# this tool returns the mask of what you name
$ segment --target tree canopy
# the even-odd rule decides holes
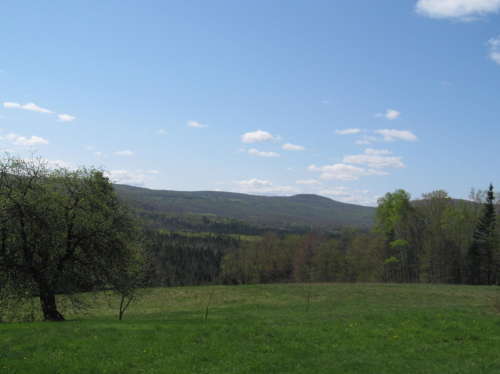
[[[118,197],[110,181],[101,169],[81,167],[74,170],[63,168],[49,168],[46,162],[38,158],[22,159],[6,155],[0,162],[0,281],[3,288],[13,284],[40,298],[44,319],[56,321],[64,320],[56,305],[56,295],[61,294],[72,296],[80,292],[112,290],[128,295],[139,285],[147,260],[140,227],[128,208]]]

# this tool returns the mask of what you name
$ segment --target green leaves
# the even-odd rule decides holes
[[[118,197],[104,171],[100,169],[82,167],[72,170],[61,168],[50,170],[42,159],[23,160],[8,156],[0,161],[0,220],[2,224],[0,235],[0,270],[5,271],[13,281],[27,281],[35,286],[41,296],[45,317],[51,319],[58,314],[53,296],[57,294],[73,295],[82,291],[97,291],[105,289],[118,289],[126,295],[139,285],[139,275],[146,260],[142,231],[138,223],[132,216],[128,208]],[[50,310],[55,311],[51,318]]]

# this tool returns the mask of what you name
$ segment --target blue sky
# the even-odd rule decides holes
[[[486,189],[491,182],[500,188],[499,162],[500,136],[500,0],[260,1],[56,1],[38,2],[17,0],[2,2],[0,16],[0,148],[25,158],[33,148],[39,156],[61,166],[74,167],[81,165],[103,167],[119,182],[156,189],[183,190],[217,190],[269,195],[318,194],[340,201],[375,206],[377,197],[401,187],[415,197],[442,188],[455,198],[466,198],[472,187]]]

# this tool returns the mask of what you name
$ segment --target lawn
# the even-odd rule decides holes
[[[37,322],[0,324],[0,373],[126,373],[145,372],[168,373],[438,373],[500,373],[500,317],[495,313],[492,300],[497,299],[500,290],[494,287],[419,285],[312,284],[311,304],[306,314],[306,286],[293,285],[216,286],[207,321],[205,309],[212,287],[193,287],[153,289],[142,299],[132,303],[121,321],[117,319],[119,298],[108,294],[88,303],[94,306],[84,314],[66,313],[67,322],[59,323]]]

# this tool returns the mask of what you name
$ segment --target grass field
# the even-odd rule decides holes
[[[309,313],[305,313],[306,301],[305,287],[300,285],[216,286],[207,321],[205,310],[211,287],[197,287],[154,289],[143,299],[132,304],[121,322],[117,319],[119,299],[115,297],[107,301],[103,296],[86,315],[66,315],[67,323],[0,323],[0,373],[126,373],[145,372],[168,373],[478,373],[500,373],[500,317],[495,314],[491,299],[498,298],[499,289],[495,287],[444,286],[438,285],[361,285],[313,284]]]

